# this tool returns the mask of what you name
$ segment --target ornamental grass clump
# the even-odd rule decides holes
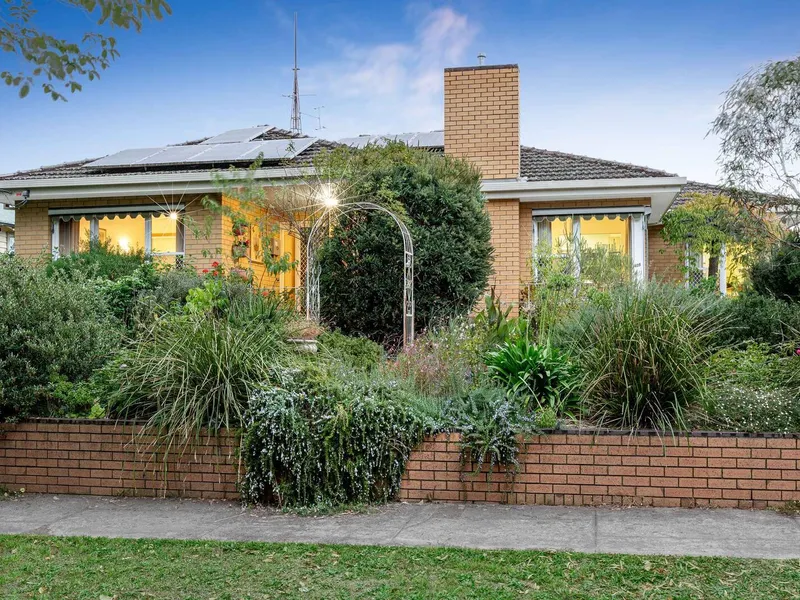
[[[385,502],[396,496],[410,451],[422,440],[423,424],[405,400],[403,391],[392,381],[346,369],[333,373],[330,366],[307,366],[302,369],[278,371],[276,382],[253,392],[246,420],[242,454],[247,468],[241,495],[246,502],[274,503],[286,507],[326,507],[357,503]]]
[[[702,398],[705,389],[706,361],[715,349],[713,342],[718,331],[726,325],[720,311],[720,299],[712,295],[693,293],[677,286],[651,284],[644,286],[630,286],[613,292],[601,303],[587,302],[555,332],[555,341],[558,346],[568,349],[584,373],[582,384],[584,414],[599,425],[629,429],[645,428],[666,429],[685,426],[685,409]]]
[[[184,314],[171,313],[154,321],[137,339],[114,367],[114,376],[118,385],[111,407],[112,414],[122,417],[146,419],[166,437],[188,441],[203,428],[215,429],[236,427],[242,424],[249,396],[254,389],[270,378],[272,370],[289,355],[285,341],[285,325],[291,317],[290,313],[276,307],[273,301],[252,292],[249,297],[217,316],[204,311],[188,311]]]

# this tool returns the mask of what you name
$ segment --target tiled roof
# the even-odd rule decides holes
[[[674,177],[677,176],[664,171],[641,166],[561,152],[522,146],[520,150],[521,165],[520,169],[522,177],[532,181],[586,180],[599,179],[641,178]]]
[[[681,191],[672,204],[671,208],[674,208],[683,204],[690,200],[694,194],[700,194],[725,195],[725,188],[719,185],[709,184],[689,180],[683,187]]]
[[[522,177],[532,181],[545,181],[669,177],[676,176],[664,171],[641,166],[561,152],[521,146],[520,151]],[[75,177],[120,174],[144,172],[145,167],[135,167],[107,169],[86,167],[94,158],[20,172],[0,177],[0,181]],[[358,146],[362,145],[362,138],[369,140],[378,136],[361,136],[357,138],[346,138],[337,142],[318,140],[290,161],[280,161],[272,165],[309,166],[319,152],[337,147],[341,143]],[[146,172],[200,172],[209,170],[209,165],[188,164],[177,168],[173,165],[159,167],[150,165],[146,168]],[[426,139],[425,147],[434,151],[437,147],[429,144],[443,143],[443,135],[440,131],[381,137]],[[302,137],[283,129],[274,128],[259,136],[256,140],[288,139]],[[177,145],[196,145],[209,138],[203,138]],[[214,165],[218,168],[228,165]]]
[[[108,168],[86,167],[98,158],[88,158],[81,160],[28,170],[0,176],[0,181],[14,181],[38,179],[68,178],[73,177],[113,175],[139,173],[145,172],[152,173],[171,173],[202,172],[211,170],[211,165],[190,164],[178,167],[174,165],[161,167],[151,165],[146,168],[142,167]],[[288,161],[274,161],[270,163],[265,160],[265,166],[274,166],[285,165],[289,167],[307,166],[312,164],[314,157],[322,151],[339,146],[336,142],[319,139],[294,158]],[[272,128],[252,141],[306,138],[310,136],[298,135],[284,129]],[[174,145],[177,146],[198,145],[209,137],[197,139]],[[226,167],[227,164],[212,165],[217,169]]]

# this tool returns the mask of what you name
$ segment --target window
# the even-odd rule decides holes
[[[154,211],[148,207],[112,207],[105,209],[94,209],[93,214],[77,213],[68,209],[51,209],[50,214],[53,219],[52,238],[53,254],[61,256],[76,252],[94,240],[107,244],[123,253],[142,251],[148,255],[158,257],[165,262],[174,262],[176,258],[184,255],[184,227],[179,210],[172,210],[168,212]]]
[[[597,208],[583,214],[570,209],[533,210],[533,242],[535,259],[534,264],[534,277],[538,277],[538,269],[541,253],[546,252],[566,259],[567,269],[580,274],[582,259],[581,254],[590,251],[601,251],[604,255],[608,254],[630,258],[630,265],[637,280],[645,279],[646,206],[622,208]]]

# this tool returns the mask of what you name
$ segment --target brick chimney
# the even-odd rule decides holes
[[[483,179],[511,179],[519,177],[520,167],[519,116],[519,69],[517,65],[488,65],[482,66],[447,68],[444,73],[444,128],[445,152],[451,155],[467,158],[482,169]]]

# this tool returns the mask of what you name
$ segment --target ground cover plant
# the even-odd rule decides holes
[[[305,366],[301,368],[285,369],[275,374],[272,385],[266,385],[252,394],[246,419],[242,453],[247,469],[242,490],[244,500],[252,502],[276,502],[282,506],[332,506],[356,503],[384,502],[396,497],[408,455],[422,439],[423,423],[406,400],[407,394],[392,381],[369,376],[340,365]]]
[[[297,544],[234,543],[226,542],[0,536],[0,596],[9,600],[26,598],[92,600],[112,598],[119,600],[197,598],[227,600],[238,598],[293,598],[330,599],[371,598],[394,599],[468,598],[502,600],[522,597],[546,599],[564,598],[579,599],[643,598],[653,599],[706,598],[790,599],[800,587],[800,562],[796,560],[756,560],[721,558],[614,555],[529,551],[495,551],[443,548],[399,548]]]

